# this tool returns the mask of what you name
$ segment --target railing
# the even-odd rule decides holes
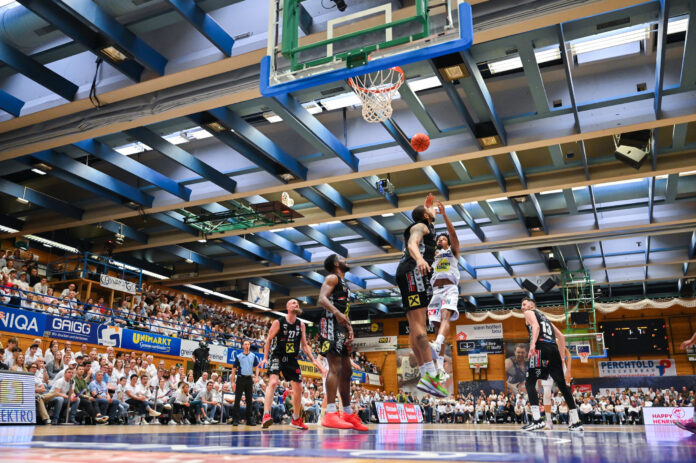
[[[136,279],[139,292],[142,285],[142,270],[135,267],[124,264],[107,257],[91,253],[84,253],[80,255],[66,255],[53,261],[48,264],[47,273],[47,278],[55,277],[56,279],[63,280],[80,278],[87,279],[98,279],[99,274],[108,274],[111,272],[123,280],[129,279]]]
[[[67,298],[46,295],[26,290],[22,290],[16,287],[0,286],[0,301],[5,305],[25,310],[50,314],[67,318],[98,323],[115,325],[135,330],[156,333],[184,339],[216,341],[225,346],[241,348],[244,341],[250,341],[253,349],[263,349],[263,343],[258,340],[205,329],[195,328],[190,325],[171,321],[154,321],[148,314],[136,313],[135,309],[125,311],[97,305],[91,305],[77,301],[71,301]]]

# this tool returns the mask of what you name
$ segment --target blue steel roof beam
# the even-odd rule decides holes
[[[0,62],[4,63],[19,73],[56,94],[69,101],[74,101],[78,86],[59,75],[41,64],[0,40]]]
[[[2,90],[0,90],[0,109],[12,115],[19,118],[22,107],[24,106],[25,102],[9,94]]]
[[[672,139],[672,143],[671,148],[676,149],[683,148],[686,143],[686,139],[688,128],[688,123],[681,124],[675,124],[673,127]],[[693,33],[696,34],[696,29]],[[696,17],[696,12],[694,16]],[[696,23],[696,21],[693,22]]]
[[[376,184],[379,179],[376,175],[372,175],[364,178],[357,178],[353,180],[359,185],[368,193],[377,193],[381,195],[377,189]],[[398,196],[393,193],[388,193],[384,195],[385,199],[391,203],[394,207],[398,207]]]
[[[62,4],[79,16],[83,20],[113,41],[119,47],[132,56],[141,64],[159,75],[164,75],[164,71],[168,60],[144,42],[113,18],[103,11],[99,5],[90,0],[62,0]]]
[[[564,168],[565,166],[562,149],[560,145],[552,145],[548,147],[548,148],[551,159],[554,167],[560,168]]]
[[[140,178],[186,201],[190,199],[191,191],[190,189],[172,180],[168,177],[142,164],[127,156],[122,155],[103,143],[93,139],[83,141],[74,143],[74,146],[92,155]]]
[[[213,109],[207,112],[214,116],[224,126],[234,131],[234,135],[242,139],[259,150],[264,157],[279,165],[299,179],[306,180],[308,169],[260,131],[233,112],[225,107]],[[212,135],[218,135],[218,133],[213,131]],[[220,132],[224,134],[229,134],[226,132]]]
[[[364,289],[366,289],[366,284],[365,280],[349,272],[345,274],[345,279],[354,284]]]
[[[471,230],[482,242],[486,241],[485,235],[482,229],[475,221],[464,207],[458,204],[455,204],[451,206],[454,210],[467,225]]]
[[[268,261],[266,261],[255,254],[244,249],[225,242],[217,242],[216,245],[236,255],[247,258],[249,260],[255,263],[259,263],[262,260],[266,262],[264,265],[268,265]]]
[[[194,172],[225,190],[234,194],[236,187],[236,182],[224,174],[198,159],[178,146],[171,143],[152,131],[144,127],[138,127],[123,132],[140,141],[166,157]]]
[[[691,13],[689,18],[684,47],[680,79],[680,88],[685,89],[696,87],[696,67],[692,64],[696,62],[696,21],[692,20],[696,15],[693,13],[696,12],[696,0],[688,0],[688,9]]]
[[[696,231],[692,233],[692,234],[688,248],[687,254],[688,258],[687,260],[692,260],[696,252]],[[690,265],[688,261],[683,264],[683,274],[685,277],[688,273]]]
[[[507,145],[507,134],[504,125],[498,116],[493,103],[493,100],[476,62],[471,55],[470,50],[459,52],[470,75],[470,79],[474,84],[479,97],[484,101],[490,117],[490,120],[494,126],[503,145]]]
[[[68,172],[57,169],[53,169],[50,173],[51,177],[57,178],[73,185],[83,190],[87,191],[117,204],[123,204],[129,201],[128,200],[118,195],[95,184],[86,181]]]
[[[365,266],[363,268],[374,275],[392,285],[396,286],[397,284],[396,280],[394,276],[388,273],[379,267],[375,265],[371,265]]]
[[[449,200],[449,190],[445,182],[441,178],[432,166],[427,166],[420,169],[423,170],[422,171],[439,192],[445,199],[445,200]]]
[[[219,272],[223,271],[223,264],[220,262],[178,245],[168,245],[159,247],[158,249],[181,258],[190,260],[197,264],[207,267]]]
[[[610,292],[610,296],[612,290],[608,272],[607,267],[605,255],[603,248],[603,245],[601,241],[598,241],[599,245],[600,253],[602,260],[602,265],[604,269],[606,280],[609,287]]]
[[[548,114],[550,111],[547,94],[545,90],[544,84],[532,44],[530,40],[521,40],[517,45],[525,76],[527,80],[529,87],[536,109],[537,114]]]
[[[501,189],[504,193],[507,190],[506,181],[493,156],[486,156],[485,158]]]
[[[377,302],[379,303],[374,303],[371,308],[382,313],[388,314],[389,313],[389,309],[388,308],[385,304],[381,303]]]
[[[412,147],[409,139],[399,126],[390,118],[381,122],[381,124],[407,155],[415,162],[418,160],[418,152]]]
[[[665,201],[669,203],[670,202],[675,202],[678,191],[679,178],[679,174],[670,174],[667,178]]]
[[[503,293],[497,293],[493,296],[500,302],[501,305],[505,305],[505,303],[504,296],[501,294]]]
[[[595,228],[599,229],[599,221],[597,209],[594,192],[594,187],[591,185],[588,186],[591,204],[593,213],[594,221]]]
[[[249,279],[249,282],[267,288],[272,291],[280,294],[285,296],[289,296],[290,292],[288,288],[284,286],[264,278],[257,277]]]
[[[540,221],[542,229],[545,234],[549,234],[549,231],[541,205],[538,200],[535,193],[530,193],[529,197],[537,215]]]
[[[316,190],[336,205],[342,208],[349,214],[351,214],[353,209],[353,203],[339,192],[335,188],[328,184],[321,184],[314,186]]]
[[[584,270],[585,269],[583,257],[580,250],[578,245],[576,244],[574,245],[573,245],[575,252],[579,262],[580,268],[580,269]]]
[[[379,249],[387,254],[388,250],[383,248],[384,243],[375,235],[371,233],[366,230],[359,224],[353,225],[343,221],[343,224],[354,232],[361,236],[366,240]]]
[[[508,154],[512,162],[516,172],[524,189],[527,189],[527,180],[517,153],[513,151]]]
[[[12,216],[0,213],[0,225],[22,231],[25,221],[16,218]]]
[[[563,24],[558,24],[557,30],[559,42],[560,51],[564,66],[565,76],[570,97],[571,106],[573,113],[576,133],[580,133],[582,132],[580,123],[579,114],[577,106],[576,98],[569,57],[572,57],[566,46],[565,36],[563,28]]]
[[[314,286],[319,288],[323,285],[324,277],[319,273],[312,271],[307,272],[299,272],[298,275],[305,281]]]
[[[132,240],[137,241],[141,243],[147,243],[150,237],[145,233],[139,231],[127,225],[113,221],[108,221],[106,222],[102,222],[98,225],[102,228],[113,233],[123,235],[128,238]]]
[[[524,228],[528,236],[531,236],[531,231],[527,228],[526,223],[526,218],[520,206],[515,199],[509,198],[508,197],[508,201],[513,211]]]
[[[31,156],[51,166],[55,169],[60,169],[68,173],[76,176],[85,181],[115,193],[145,207],[151,207],[153,203],[153,197],[144,193],[138,189],[129,185],[98,170],[81,163],[66,155],[52,150],[47,150],[31,154]]]
[[[230,57],[235,40],[211,17],[196,4],[194,0],[167,0],[184,18],[226,56]]]
[[[654,207],[655,185],[655,181],[656,183],[655,177],[651,177],[648,182],[648,217],[649,223],[653,223],[654,217]]]
[[[486,200],[482,200],[477,202],[479,206],[487,217],[488,217],[492,224],[500,224],[500,219],[490,205]]]
[[[297,132],[318,150],[327,156],[338,157],[356,173],[358,170],[359,160],[347,147],[297,101],[293,96],[286,94],[287,95],[278,96],[271,99],[264,100],[283,120],[284,122]]]
[[[348,257],[348,250],[337,242],[333,240],[323,233],[309,226],[300,226],[295,228],[295,230],[303,234],[342,257]]]
[[[82,209],[76,207],[70,204],[37,191],[1,178],[0,179],[0,192],[7,194],[16,198],[24,198],[32,204],[36,205],[60,214],[77,220],[81,220],[84,213]]]
[[[69,13],[61,8],[57,8],[52,2],[47,2],[44,0],[17,0],[21,4],[74,40],[104,59],[122,73],[134,81],[139,82],[143,71],[143,66],[133,60],[129,60],[118,62],[99,52],[100,49],[108,45],[107,41],[85,24]]]
[[[473,296],[470,296],[466,297],[467,301],[470,304],[475,307],[479,306],[478,305],[478,303],[475,297]]]
[[[462,161],[455,161],[450,164],[456,174],[462,182],[468,182],[472,181],[472,178],[468,171],[468,170]]]
[[[648,276],[648,267],[650,256],[651,237],[650,236],[646,236],[645,257],[644,278],[644,280],[647,280]]]
[[[375,234],[380,238],[384,240],[390,244],[393,248],[399,251],[403,249],[403,243],[393,234],[385,227],[374,219],[370,217],[365,217],[363,218],[358,218],[357,221],[361,224],[368,230]]]
[[[569,188],[565,188],[567,189],[563,189],[563,192],[566,204],[570,214],[573,215],[578,214],[578,210],[574,195],[573,190]]]
[[[420,99],[407,83],[399,88],[399,93],[402,99],[417,118],[429,136],[432,137],[441,133],[435,122],[424,106]]]
[[[656,64],[654,94],[654,110],[656,119],[662,119],[662,102],[664,81],[665,65],[665,58],[667,43],[667,27],[669,19],[669,14],[670,0],[660,0],[660,14],[658,22],[656,56]],[[693,11],[690,19],[693,20]],[[656,153],[652,153],[654,157]]]
[[[460,97],[459,94],[454,86],[450,81],[443,79],[439,71],[434,63],[430,61],[431,68],[433,69],[435,75],[439,80],[449,99],[464,120],[472,136],[474,136],[474,131],[475,123],[464,103]]]
[[[566,270],[568,269],[567,264],[567,262],[561,250],[558,246],[553,246],[552,249],[554,254],[558,259],[562,269]]]
[[[261,259],[266,260],[280,266],[281,260],[281,256],[239,236],[231,236],[227,237],[221,238],[222,241],[242,250],[247,257],[250,254],[255,256]]]
[[[334,204],[329,201],[310,187],[301,187],[294,190],[314,204],[322,210],[333,217],[336,215],[336,208]]]
[[[584,142],[584,140],[579,140],[578,145],[580,149],[581,160],[582,162],[586,180],[590,180],[589,168],[587,154]]]
[[[201,232],[197,229],[183,222],[183,216],[171,211],[161,212],[152,214],[149,216],[157,220],[181,231],[192,235],[193,236],[200,236]]]
[[[295,255],[308,262],[311,262],[311,253],[305,250],[301,247],[293,242],[271,231],[262,231],[254,233],[255,235]]]
[[[653,135],[650,140],[650,152],[651,166],[653,170],[657,170],[658,150],[657,141],[659,129],[654,127],[653,131]]]

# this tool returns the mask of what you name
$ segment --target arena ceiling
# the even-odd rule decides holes
[[[549,279],[556,282],[562,270],[587,268],[605,298],[677,295],[692,291],[696,237],[696,44],[696,1],[474,1],[474,46],[461,56],[471,76],[454,82],[445,82],[429,60],[404,66],[407,80],[394,104],[394,117],[386,124],[366,124],[346,82],[337,82],[275,99],[263,98],[258,91],[259,62],[266,48],[267,2],[256,0],[61,0],[55,8],[34,0],[18,0],[0,8],[0,224],[3,238],[35,235],[90,252],[102,253],[116,232],[125,235],[124,243],[113,250],[115,259],[167,277],[161,284],[177,287],[186,285],[245,298],[248,281],[270,287],[273,299],[299,297],[315,305],[324,257],[335,252],[349,259],[351,288],[360,292],[364,312],[401,314],[393,279],[402,248],[402,233],[410,222],[410,212],[431,191],[446,205],[461,240],[462,307],[483,310],[513,304]],[[183,220],[185,215],[224,214],[281,198],[287,192],[301,217],[289,224],[265,225],[206,234]],[[650,154],[638,170],[615,158],[615,135],[650,130]],[[305,32],[310,38],[341,12],[323,9],[320,0],[307,0]],[[484,148],[473,132],[485,122],[497,128],[498,144]],[[431,136],[431,148],[419,154],[409,148],[408,138],[419,131]],[[533,292],[538,302],[560,302],[558,286]],[[387,176],[395,188],[392,195],[380,195],[374,182]],[[385,1],[353,0],[346,13]],[[393,0],[393,7],[407,11],[414,2]]]

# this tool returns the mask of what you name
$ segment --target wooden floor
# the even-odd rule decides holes
[[[672,426],[587,426],[585,433],[570,433],[563,425],[551,431],[524,434],[517,425],[416,425],[371,425],[368,432],[328,430],[313,424],[307,432],[276,424],[267,430],[256,427],[222,425],[190,426],[80,426],[0,427],[0,462],[113,463],[134,461],[164,463],[174,462],[201,463],[234,461],[260,463],[330,462],[393,463],[445,461],[474,462],[576,463],[586,461],[597,463],[696,463],[696,436]]]

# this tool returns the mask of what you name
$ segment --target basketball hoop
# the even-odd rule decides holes
[[[354,90],[362,102],[362,116],[368,122],[382,122],[391,117],[392,113],[391,101],[405,80],[405,76],[403,70],[399,67],[393,67],[388,69],[377,71],[367,74],[349,78],[349,84]]]
[[[580,357],[581,363],[588,363],[589,355],[590,357],[590,353],[589,351],[586,351],[582,352],[578,352],[578,356]]]

